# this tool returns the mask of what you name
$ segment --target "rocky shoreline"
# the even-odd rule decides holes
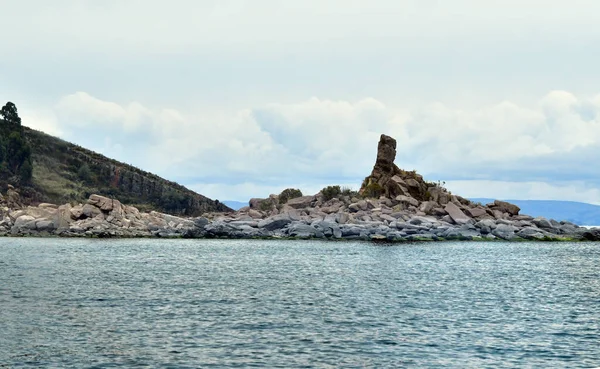
[[[567,222],[562,222],[504,212],[493,218],[490,214],[505,208],[506,204],[498,201],[492,205],[473,208],[484,210],[481,212],[462,210],[466,207],[450,202],[445,207],[447,215],[437,216],[424,214],[423,210],[431,208],[431,204],[421,204],[416,212],[394,210],[395,205],[389,206],[389,199],[380,200],[366,199],[355,202],[348,198],[334,199],[324,202],[318,196],[305,196],[291,200],[279,210],[271,211],[258,210],[251,207],[229,214],[211,213],[197,218],[183,218],[156,212],[144,213],[131,206],[123,205],[117,200],[92,194],[86,204],[70,205],[41,204],[10,210],[6,206],[2,209],[5,214],[0,224],[0,236],[116,237],[217,238],[284,238],[350,240],[380,240],[393,242],[423,240],[532,240],[549,241],[572,240],[600,240],[600,229],[589,229]]]
[[[426,182],[417,172],[400,170],[394,163],[396,142],[393,138],[382,135],[378,149],[377,161],[370,176],[366,177],[359,192],[343,191],[333,186],[313,196],[289,196],[273,195],[264,199],[252,199],[249,206],[232,213],[207,213],[200,217],[186,218],[155,212],[141,212],[135,207],[122,204],[119,200],[92,194],[85,204],[69,204],[59,205],[43,203],[36,206],[23,206],[15,189],[10,186],[6,196],[0,198],[1,207],[0,236],[119,237],[204,238],[276,238],[351,240],[369,240],[393,242],[412,241],[475,240],[530,240],[543,241],[600,240],[600,228],[589,229],[567,222],[519,214],[520,210],[516,205],[500,201],[485,205],[475,203],[449,192],[439,184]]]

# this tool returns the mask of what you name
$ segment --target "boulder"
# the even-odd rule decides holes
[[[546,229],[550,229],[555,228],[550,221],[543,217],[538,217],[532,220],[533,224],[534,224],[539,228]]]
[[[519,230],[518,229],[518,228],[511,225],[501,224],[499,224],[492,232],[493,235],[502,239],[507,240],[511,240],[517,237],[518,236],[514,233]]]
[[[430,200],[439,203],[440,205],[444,205],[448,203],[450,200],[450,194],[443,189],[442,187],[437,186],[433,186],[428,188],[427,192],[429,192],[429,194]]]
[[[13,230],[16,230],[18,232],[25,230],[35,230],[36,228],[35,218],[31,216],[27,215],[23,215],[18,217],[15,221],[13,226]]]
[[[498,200],[495,200],[493,205],[492,208],[498,210],[503,213],[507,213],[513,216],[515,216],[519,214],[520,208],[516,205],[506,202]]]
[[[484,208],[480,208],[478,207],[476,208],[467,208],[465,209],[465,213],[469,216],[473,218],[477,218],[481,217],[486,216],[488,215],[486,210]]]
[[[350,219],[350,218],[349,214],[345,213],[338,213],[336,216],[336,222],[340,224],[347,224]]]
[[[274,231],[283,228],[293,221],[287,216],[283,215],[278,215],[273,217],[269,218],[263,220],[258,223],[258,227],[264,229],[268,231]],[[294,199],[288,201],[288,203]]]
[[[93,218],[101,214],[101,210],[97,207],[93,205],[88,204],[84,204],[81,209],[81,216],[87,218]]]
[[[431,210],[430,215],[436,216],[438,217],[442,217],[448,214],[444,209],[440,208],[435,208]]]
[[[395,198],[396,201],[402,205],[405,209],[412,205],[416,207],[419,206],[419,201],[412,197],[401,195],[400,195]]]
[[[103,211],[110,212],[113,208],[113,201],[115,200],[106,197],[95,194],[93,194],[89,197],[88,202],[88,204],[92,205],[98,208]]]
[[[582,238],[586,240],[593,241],[600,241],[600,228],[592,228],[588,230],[587,230],[582,233]]]
[[[315,227],[302,223],[298,222],[290,225],[287,232],[290,237],[307,238],[320,238],[324,236],[323,232],[319,231]]]
[[[254,209],[249,209],[248,211],[248,215],[252,217],[252,218],[259,219],[263,217],[262,213]]]
[[[50,231],[54,229],[54,224],[52,221],[48,220],[39,220],[35,223],[37,231]]]
[[[295,209],[301,209],[310,207],[312,203],[316,200],[316,196],[302,196],[292,199],[288,200],[287,205]]]
[[[18,193],[12,185],[8,185],[7,195],[5,199],[7,205],[9,209],[19,209],[23,207],[19,193]]]
[[[82,208],[83,210],[83,206],[82,205],[78,205],[70,209],[70,211],[72,219],[77,220],[82,218],[83,213]]]
[[[71,204],[66,204],[58,207],[57,211],[53,219],[54,228],[59,229],[68,228],[73,221],[71,214]]]
[[[445,207],[444,209],[448,214],[453,221],[455,223],[459,225],[464,224],[465,224],[472,221],[472,219],[465,214],[463,212],[457,205],[451,202],[449,202]]]
[[[439,204],[433,201],[425,201],[419,206],[419,210],[424,213],[428,215],[432,213],[432,210],[438,207],[440,205]]]

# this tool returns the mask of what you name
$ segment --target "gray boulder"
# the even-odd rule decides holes
[[[492,232],[492,234],[499,238],[506,240],[511,240],[516,238],[518,236],[514,233],[518,230],[518,228],[510,225],[504,224],[499,224]]]
[[[292,222],[292,220],[288,216],[284,215],[279,215],[269,218],[263,220],[258,223],[258,227],[264,229],[268,231],[273,231],[278,230],[283,228]],[[288,201],[288,203],[294,200],[293,199]]]
[[[551,223],[550,221],[543,217],[538,217],[532,220],[533,224],[534,224],[539,228],[546,229],[550,229],[555,228]]]

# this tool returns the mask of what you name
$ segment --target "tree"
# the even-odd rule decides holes
[[[8,140],[6,157],[8,164],[9,169],[16,174],[23,163],[30,160],[31,156],[31,148],[20,133],[15,131],[9,135]]]
[[[26,183],[30,181],[32,177],[33,168],[30,159],[24,161],[19,170],[19,177],[20,177],[22,181]]]
[[[17,108],[15,104],[11,102],[7,102],[0,110],[0,114],[6,122],[15,124],[19,126],[21,125],[21,119],[18,115],[18,113]]]
[[[91,171],[89,165],[86,163],[85,163],[79,168],[78,172],[78,176],[81,180],[85,181],[89,181],[91,177]]]

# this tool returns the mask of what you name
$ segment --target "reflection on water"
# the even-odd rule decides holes
[[[600,243],[426,243],[383,246],[367,243],[304,241],[130,240],[1,239],[0,250],[0,367],[144,367],[399,367],[479,368],[486,367],[555,367],[588,368],[600,365]]]

